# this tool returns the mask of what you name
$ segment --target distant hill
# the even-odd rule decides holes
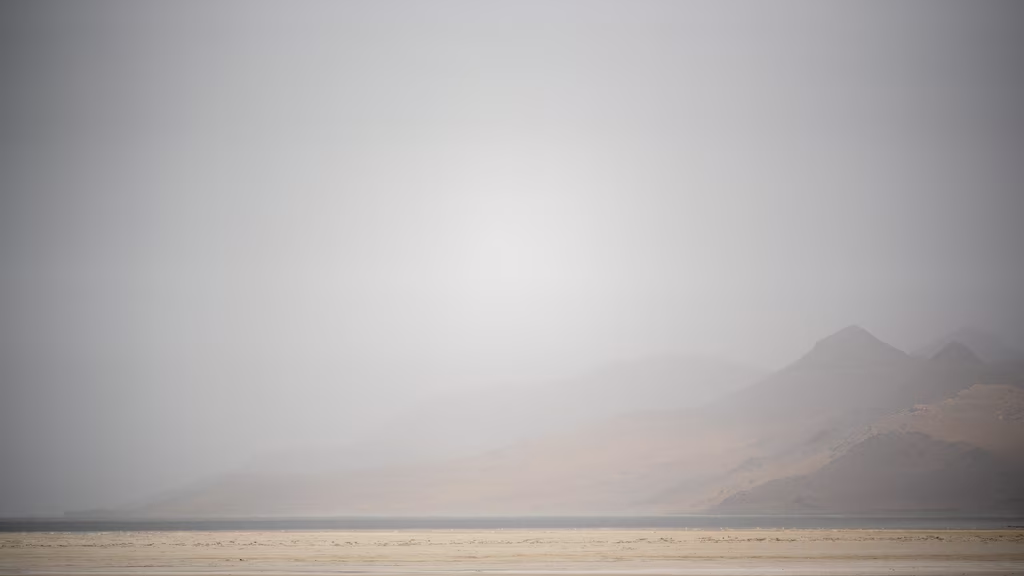
[[[938,404],[924,405],[882,419],[864,430],[859,437],[837,450],[828,463],[811,473],[774,480],[728,497],[713,509],[720,512],[762,513],[783,512],[851,513],[924,511],[974,513],[1024,513],[1024,391],[1014,387],[976,385]]]
[[[236,474],[167,497],[131,512],[154,516],[198,516],[394,514],[537,514],[721,512],[930,511],[987,512],[1016,503],[1019,443],[1005,437],[1024,438],[1016,419],[1019,388],[976,386],[988,367],[960,344],[949,344],[928,358],[907,355],[858,327],[849,327],[820,341],[802,358],[751,386],[739,388],[707,404],[686,409],[633,411],[467,455],[414,464],[350,471],[286,474]],[[579,389],[578,403],[589,402],[585,386]]]
[[[959,343],[971,350],[979,359],[988,364],[995,365],[1024,362],[1024,352],[1009,345],[996,335],[978,329],[964,327],[935,340],[912,352],[916,356],[930,358],[951,343]]]
[[[338,483],[385,473],[380,471],[419,465],[428,469],[433,464],[475,455],[532,439],[562,433],[621,414],[647,410],[671,410],[702,406],[757,381],[763,374],[749,367],[713,358],[690,355],[663,355],[613,363],[573,378],[540,383],[456,391],[423,400],[416,409],[373,426],[349,442],[270,453],[235,473],[182,488],[174,494],[165,494],[136,510],[169,510],[170,502],[182,503],[203,493],[203,501],[217,502],[244,516],[250,508],[244,502],[250,496],[267,506],[278,497],[282,511],[288,509],[288,487],[313,482],[315,478],[337,478]],[[206,515],[206,504],[189,504],[190,514]],[[315,514],[320,504],[295,504]],[[211,495],[223,489],[223,499]]]
[[[644,410],[669,410],[702,406],[752,384],[763,375],[756,370],[736,363],[702,356],[662,355],[613,363],[573,378],[544,382],[457,390],[424,399],[414,409],[364,430],[360,437],[347,443],[329,443],[318,448],[292,449],[266,455],[246,468],[247,473],[335,472],[434,461],[472,455],[527,439],[567,430],[619,414]]]
[[[943,442],[916,432],[890,432],[872,436],[853,446],[845,453],[812,473],[774,480],[729,497],[712,509],[717,512],[766,513],[914,513],[928,512],[965,513],[1024,512],[1024,475],[1020,469],[999,460],[990,453],[967,444]]]
[[[932,358],[942,354],[949,355],[953,349],[963,356],[968,349],[971,354],[986,365],[986,370],[981,379],[982,383],[995,384],[1005,384],[1024,388],[1024,351],[1007,344],[999,337],[990,333],[971,328],[962,328],[929,343],[915,351],[913,355],[924,358]]]

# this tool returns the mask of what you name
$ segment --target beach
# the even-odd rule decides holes
[[[891,574],[1024,574],[1024,530],[601,530],[495,530],[280,531],[33,532],[0,534],[0,572],[7,574],[334,574],[455,574],[475,572],[510,574],[666,574],[707,575],[802,574],[858,575]]]

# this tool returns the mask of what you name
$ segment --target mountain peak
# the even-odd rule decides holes
[[[829,336],[817,342],[812,349],[800,362],[818,364],[843,364],[886,361],[892,361],[906,357],[905,353],[880,340],[863,328],[857,325],[850,325]]]
[[[815,349],[835,349],[839,348],[848,349],[893,348],[880,340],[865,329],[858,325],[850,325],[818,341],[815,345]]]
[[[970,347],[956,340],[952,340],[931,356],[931,360],[948,364],[976,366],[984,363],[973,351]]]
[[[1007,345],[1000,337],[976,328],[963,327],[918,349],[914,355],[929,358],[934,357],[945,347],[952,342],[956,342],[965,346],[980,360],[985,363],[994,364],[1016,361],[1024,357],[1024,352]]]
[[[822,339],[818,342],[823,342],[833,340],[839,340],[854,341],[855,339],[861,341],[869,341],[882,342],[860,325],[853,324],[847,326],[836,332]]]

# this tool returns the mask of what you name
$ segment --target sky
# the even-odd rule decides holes
[[[0,21],[0,515],[45,514],[116,504],[232,468],[275,446],[337,439],[441,391],[560,379],[618,360],[668,354],[700,354],[773,370],[795,359],[817,340],[851,323],[909,351],[965,325],[1024,341],[1024,62],[1024,9],[1015,2],[652,2],[648,1],[58,2],[3,2]]]

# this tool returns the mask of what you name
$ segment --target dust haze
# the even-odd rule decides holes
[[[880,470],[909,450],[928,465],[904,475],[861,479],[895,491],[880,501],[899,509],[1001,510],[1022,497],[1013,487],[1024,469],[1024,190],[1024,8],[1014,2],[571,2],[520,2],[4,2],[0,17],[0,516],[50,516],[93,510],[160,515],[603,512],[857,510],[864,503],[829,480],[849,470]],[[952,483],[909,495],[907,487],[938,470],[958,470]],[[964,495],[983,484],[994,500]]]

